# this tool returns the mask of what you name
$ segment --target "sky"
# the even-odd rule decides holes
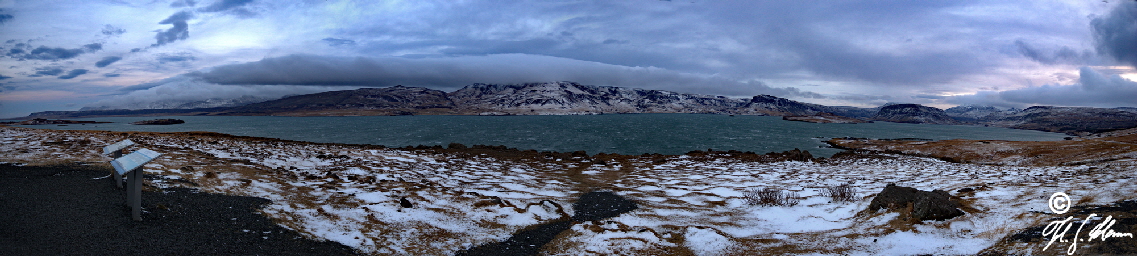
[[[693,1],[689,0],[545,1],[340,1],[188,0],[112,1],[0,0],[0,118],[24,116],[32,112],[97,108],[146,108],[204,101],[263,100],[322,91],[402,85],[453,91],[474,83],[512,83],[570,81],[587,84],[742,97],[766,94],[812,103],[876,108],[885,103],[914,103],[944,108],[960,105],[1137,107],[1137,1],[1107,0],[1016,1],[1012,0],[888,1]]]

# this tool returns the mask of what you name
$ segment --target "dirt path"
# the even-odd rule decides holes
[[[637,209],[637,205],[633,202],[610,192],[590,192],[581,196],[574,205],[575,215],[569,220],[564,220],[538,225],[524,229],[503,242],[490,243],[456,253],[461,256],[489,255],[537,255],[543,246],[551,241],[560,233],[570,228],[575,222],[600,220],[613,217]]]

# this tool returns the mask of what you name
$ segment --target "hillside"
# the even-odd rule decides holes
[[[472,84],[450,93],[426,88],[397,86],[385,88],[368,88],[344,91],[337,91],[295,96],[232,108],[218,113],[228,115],[289,115],[298,116],[321,115],[396,115],[419,114],[486,115],[575,115],[643,113],[696,113],[762,115],[780,116],[789,115],[814,115],[822,113],[848,110],[790,100],[762,94],[749,99],[737,99],[719,96],[605,86],[582,85],[574,82],[550,82],[546,83],[503,84]]]
[[[937,108],[924,106],[916,104],[896,104],[883,107],[880,110],[873,118],[875,120],[902,123],[919,123],[942,124],[962,124],[963,122],[950,117],[942,110]]]
[[[335,91],[295,96],[231,108],[220,112],[230,115],[291,115],[295,116],[330,115],[404,115],[433,110],[440,110],[444,111],[455,108],[455,104],[448,98],[446,92],[418,87],[395,86],[386,88],[365,88],[354,90]]]

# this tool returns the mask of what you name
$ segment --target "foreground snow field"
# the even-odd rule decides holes
[[[733,255],[774,254],[877,255],[938,254],[976,254],[1024,228],[1046,224],[1053,216],[1046,202],[1053,192],[1069,193],[1076,205],[1102,204],[1137,198],[1134,170],[1089,166],[1016,167],[951,163],[935,159],[896,155],[831,159],[825,161],[757,163],[728,158],[698,158],[682,155],[662,158],[626,157],[601,163],[586,157],[515,158],[354,145],[324,144],[229,136],[209,133],[132,133],[44,130],[0,126],[0,161],[36,165],[78,161],[105,166],[110,159],[98,154],[102,147],[126,138],[165,155],[144,167],[152,187],[190,187],[213,193],[261,197],[274,201],[262,211],[281,225],[313,237],[335,241],[376,255],[451,255],[460,250],[503,239],[523,228],[572,216],[572,204],[578,195],[594,190],[611,191],[639,203],[639,209],[611,219],[576,223],[543,249],[546,255],[659,254]],[[907,221],[900,213],[865,211],[872,197],[889,183],[926,190],[941,189],[964,199],[966,215],[945,221]],[[749,189],[771,188],[796,192],[802,199],[796,206],[751,206],[743,198]],[[858,194],[853,202],[836,202],[820,193],[825,187],[848,183]],[[1065,253],[1065,243],[1042,252],[1045,243],[1005,246],[1013,254]]]

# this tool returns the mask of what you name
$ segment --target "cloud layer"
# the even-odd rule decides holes
[[[244,97],[253,97],[259,100],[270,100],[290,95],[316,93],[325,91],[349,88],[325,87],[321,86],[263,85],[221,85],[205,82],[198,79],[182,77],[164,80],[161,84],[149,88],[131,91],[118,95],[87,105],[89,107],[112,109],[137,109],[175,106],[194,102],[207,101],[220,101],[231,100]]]
[[[1026,104],[1026,90],[1001,94],[995,91],[1047,84],[1047,89],[1035,89],[1034,98],[1068,87],[1094,83],[1078,80],[1079,66],[1095,67],[1106,79],[1116,74],[1132,78],[1135,71],[1115,68],[1137,62],[1137,1],[996,0],[932,1],[648,1],[494,1],[490,0],[350,1],[163,0],[125,3],[120,1],[10,1],[0,4],[0,67],[4,67],[6,93],[49,96],[35,99],[88,103],[119,93],[163,87],[175,78],[191,79],[210,86],[281,86],[289,88],[320,88],[325,85],[386,86],[400,84],[450,90],[473,83],[511,83],[566,80],[590,84],[738,96],[772,94],[815,103],[834,105],[875,106],[885,102],[912,102],[942,107],[961,98],[948,96],[981,92],[1004,104]],[[29,101],[22,110],[64,105]],[[1075,103],[1084,101],[1040,100],[1044,102]],[[256,89],[230,91],[256,93]],[[1080,89],[1082,93],[1103,89]],[[13,116],[0,110],[0,117]]]
[[[310,93],[338,89],[365,87],[384,87],[398,85],[427,87],[451,92],[472,83],[499,83],[503,84],[548,81],[572,81],[584,84],[678,91],[718,95],[751,96],[761,94],[802,98],[825,98],[822,95],[793,88],[775,88],[760,82],[732,80],[724,77],[690,74],[652,67],[630,67],[544,56],[516,54],[434,58],[397,58],[334,57],[307,55],[293,55],[240,64],[221,66],[161,81],[141,84],[124,88],[125,94],[89,105],[91,107],[128,108],[153,105],[159,102],[189,102],[209,99],[224,100],[250,96],[272,99],[285,95]]]
[[[200,78],[204,81],[220,84],[247,85],[321,85],[376,86],[381,87],[398,85],[430,87],[445,90],[452,90],[474,83],[519,83],[549,81],[572,81],[584,84],[667,90],[712,94],[743,96],[762,94],[795,97],[819,97],[819,95],[790,88],[773,88],[760,82],[735,80],[725,77],[690,74],[652,67],[631,67],[545,56],[521,54],[495,54],[497,55],[430,58],[399,58],[332,57],[308,55],[292,55],[241,64],[214,67],[208,71],[191,73],[186,76]]]
[[[1137,82],[1115,75],[1105,75],[1088,67],[1082,67],[1080,71],[1080,77],[1077,84],[1063,85],[1045,85],[1014,90],[998,91],[981,91],[975,94],[951,97],[947,101],[956,104],[989,105],[1016,107],[1022,107],[1038,105],[1113,107],[1124,106],[1137,108]]]

